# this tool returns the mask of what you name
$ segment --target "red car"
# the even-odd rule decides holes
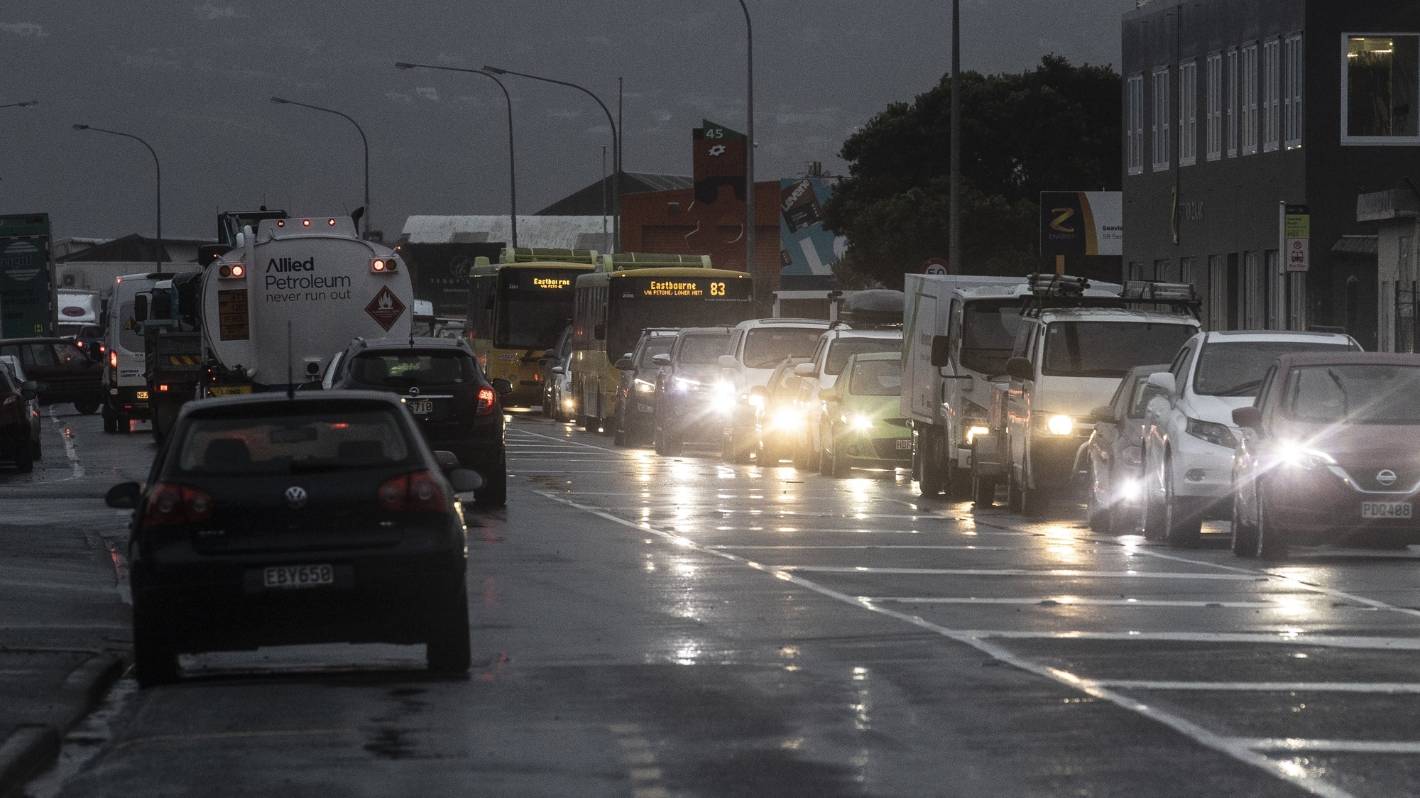
[[[1254,406],[1234,410],[1233,421],[1245,431],[1234,460],[1233,551],[1240,555],[1282,560],[1292,545],[1364,543],[1397,546],[1420,543],[1420,519],[1415,511],[1420,485],[1420,355],[1349,353],[1333,354],[1303,353],[1281,356],[1268,372]]]

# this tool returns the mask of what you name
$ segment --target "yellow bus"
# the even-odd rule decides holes
[[[754,315],[753,280],[749,273],[711,268],[709,256],[666,255],[623,253],[603,256],[595,272],[577,277],[573,325],[571,394],[576,403],[576,420],[585,429],[595,429],[607,422],[608,429],[616,411],[615,400],[620,374],[615,367],[616,361],[632,351],[642,330],[651,327],[679,327],[733,325]]]
[[[546,350],[555,346],[563,329],[571,323],[576,278],[593,271],[599,254],[591,250],[510,248],[503,251],[499,264],[479,263],[472,269],[466,331],[475,352],[489,379],[506,378],[514,389],[504,401],[506,405],[530,407],[541,406],[544,384],[539,362]]]

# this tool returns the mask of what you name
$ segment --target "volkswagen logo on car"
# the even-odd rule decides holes
[[[290,508],[298,510],[303,508],[306,504],[308,499],[308,495],[306,490],[299,486],[291,486],[286,489],[284,493],[285,498]]]

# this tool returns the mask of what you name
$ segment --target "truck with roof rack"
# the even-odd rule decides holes
[[[1011,352],[1003,367],[1008,381],[994,384],[986,434],[975,436],[972,454],[972,495],[979,505],[990,505],[998,483],[1006,482],[1009,509],[1029,515],[1042,514],[1051,499],[1065,492],[1074,482],[1078,451],[1092,432],[1091,410],[1107,402],[1121,379],[1133,366],[1170,361],[1183,343],[1200,329],[1197,298],[1189,284],[1126,282],[1122,296],[1110,298],[1091,297],[1089,280],[1061,275],[1032,275]]]

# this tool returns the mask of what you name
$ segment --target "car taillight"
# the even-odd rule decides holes
[[[109,356],[109,360],[110,368],[114,369],[118,369],[118,355],[116,351],[110,351]]]
[[[478,389],[476,397],[476,414],[480,416],[488,415],[493,412],[495,406],[496,396],[495,392],[491,387],[485,386]]]
[[[447,500],[440,485],[431,472],[426,470],[413,472],[390,479],[381,484],[378,490],[378,503],[382,510],[397,512],[441,512],[447,507]]]
[[[212,501],[208,494],[198,489],[166,483],[158,483],[151,491],[144,509],[143,526],[147,527],[199,523],[210,518]]]

